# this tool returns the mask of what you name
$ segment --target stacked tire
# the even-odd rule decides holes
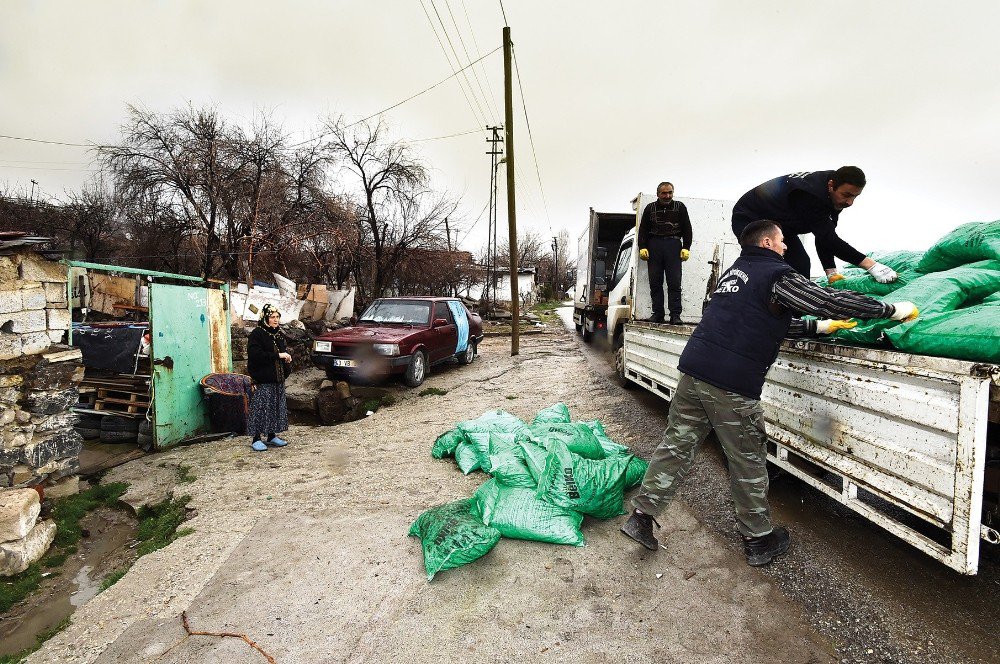
[[[85,440],[95,440],[100,438],[101,434],[101,426],[102,416],[98,415],[83,414],[79,414],[77,423],[73,426],[77,433]]]
[[[101,442],[113,444],[121,444],[130,443],[134,444],[137,442],[140,420],[137,418],[112,415],[106,415],[101,419],[100,430],[100,438]]]
[[[145,451],[152,451],[153,447],[152,425],[150,421],[144,418],[140,420],[137,432],[137,442],[139,447]]]

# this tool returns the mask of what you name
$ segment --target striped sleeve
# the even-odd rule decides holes
[[[815,316],[819,318],[842,319],[856,318],[861,319],[889,318],[894,312],[893,305],[883,303],[871,297],[847,290],[839,290],[822,287],[797,273],[789,273],[776,282],[772,290],[773,299],[797,313]]]
[[[785,336],[787,338],[813,337],[817,336],[817,321],[804,319],[796,317],[792,319],[789,329]]]

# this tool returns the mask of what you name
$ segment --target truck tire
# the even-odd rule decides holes
[[[410,387],[416,387],[422,384],[427,374],[427,356],[421,351],[415,351],[411,357],[404,376],[404,383]]]
[[[476,352],[476,348],[474,343],[470,341],[467,346],[466,350],[456,355],[459,363],[463,365],[467,365],[472,363],[475,357]]]
[[[587,321],[585,318],[582,325],[581,334],[582,338],[585,343],[590,343],[592,340],[595,333],[587,328]]]
[[[574,323],[575,329],[577,333],[582,333],[583,329],[583,325]]]
[[[87,415],[79,415],[77,424],[73,427],[81,437],[86,440],[94,440],[100,438],[101,430],[101,416]]]
[[[620,333],[615,336],[613,343],[613,352],[615,365],[616,379],[619,385],[626,390],[631,389],[636,385],[626,376],[625,368],[624,333]]]
[[[136,443],[137,439],[139,420],[135,418],[111,415],[107,415],[102,418],[101,422],[100,441],[106,443]]]

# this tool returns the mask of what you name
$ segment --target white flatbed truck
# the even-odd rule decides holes
[[[996,546],[1000,538],[1000,366],[808,339],[786,341],[766,380],[762,396],[768,434],[768,461],[962,574],[977,574],[982,540]],[[740,249],[729,227],[730,203],[685,198],[695,231],[690,260],[683,265],[684,320],[692,325],[675,326],[640,322],[651,310],[645,265],[631,249],[635,232],[625,236],[617,255],[629,277],[620,279],[609,296],[608,323],[619,381],[643,387],[669,401],[677,387],[679,357],[699,317],[706,293],[711,293],[722,271],[736,259]],[[637,210],[654,197],[644,193],[637,198]]]

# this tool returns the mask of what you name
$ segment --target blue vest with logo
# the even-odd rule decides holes
[[[758,400],[767,372],[777,356],[781,342],[787,333],[792,319],[792,311],[771,302],[772,288],[775,282],[784,275],[794,271],[779,254],[762,247],[743,248],[740,257],[723,273],[699,324],[682,352],[678,368],[684,373],[722,389]]]

